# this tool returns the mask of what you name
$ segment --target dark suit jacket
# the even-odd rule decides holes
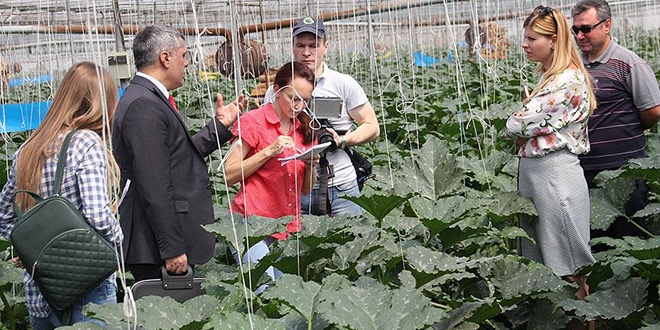
[[[130,188],[119,209],[121,226],[125,236],[123,244],[126,264],[162,264],[164,259],[186,253],[190,264],[206,263],[213,256],[215,239],[200,226],[214,222],[210,182],[204,157],[217,149],[217,137],[222,144],[233,136],[217,119],[213,119],[195,135],[191,136],[181,118],[154,84],[144,77],[135,76],[119,102],[114,118],[113,151],[121,170],[121,186],[123,190],[127,179],[131,179]]]

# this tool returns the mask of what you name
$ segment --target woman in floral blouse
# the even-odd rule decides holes
[[[578,283],[579,289],[575,296],[583,299],[589,292],[585,277],[575,275],[575,271],[582,266],[595,262],[588,243],[590,239],[590,213],[588,188],[577,155],[588,152],[590,147],[587,132],[587,118],[596,105],[588,74],[575,47],[568,23],[560,11],[539,5],[523,23],[525,38],[522,47],[530,61],[538,63],[537,72],[541,74],[540,82],[524,100],[522,109],[513,113],[508,120],[505,136],[516,140],[519,158],[518,187],[521,196],[531,198],[539,215],[537,221],[521,218],[520,224],[535,241],[536,245],[522,239],[518,247],[522,255],[543,263],[564,279]]]

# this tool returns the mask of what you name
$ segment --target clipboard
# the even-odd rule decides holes
[[[309,156],[313,154],[318,154],[322,152],[329,146],[330,146],[331,142],[326,142],[324,143],[315,145],[301,153],[298,153],[287,157],[279,158],[278,157],[278,161],[281,161],[283,166],[287,163],[292,160],[303,158]]]

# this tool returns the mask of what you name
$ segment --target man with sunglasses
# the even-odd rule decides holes
[[[579,157],[590,188],[595,188],[594,177],[603,170],[615,170],[624,165],[631,159],[647,157],[645,149],[646,143],[644,131],[656,125],[660,117],[660,90],[653,71],[647,63],[631,51],[616,43],[610,36],[612,26],[611,11],[607,2],[603,0],[581,0],[572,9],[573,24],[572,29],[578,45],[582,51],[583,61],[587,69],[593,78],[597,102],[597,107],[588,122],[588,130],[591,147],[590,152]],[[648,187],[643,179],[635,180],[635,189],[626,205],[626,215],[631,216],[647,204]],[[623,218],[618,218],[606,232],[592,231],[592,237],[607,236],[618,238],[625,236],[640,236],[640,232],[634,225],[630,224]],[[640,225],[644,219],[635,219]]]

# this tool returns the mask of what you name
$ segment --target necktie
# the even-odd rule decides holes
[[[170,104],[171,104],[178,114],[178,108],[174,99],[171,94],[170,94],[168,99]]]

